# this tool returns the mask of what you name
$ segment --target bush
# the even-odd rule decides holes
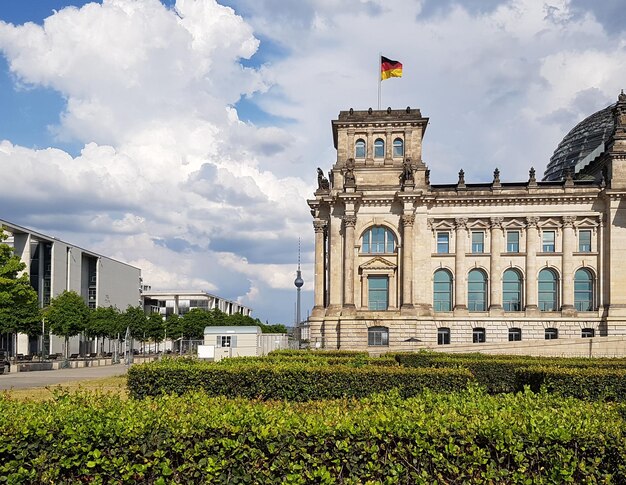
[[[128,373],[128,387],[131,396],[135,398],[165,394],[181,394],[195,390],[203,390],[212,396],[242,397],[267,400],[272,399],[302,401],[348,397],[363,397],[375,393],[398,389],[401,395],[406,397],[415,395],[427,388],[439,391],[449,391],[466,388],[472,376],[466,369],[412,369],[396,367],[333,365],[319,365],[294,362],[261,364],[257,362],[253,365],[219,364],[179,360],[165,360],[131,367]]]
[[[625,407],[531,393],[491,396],[472,389],[461,393],[437,394],[427,393],[406,400],[394,393],[365,399],[302,403],[276,402],[269,403],[208,397],[198,393],[153,399],[120,401],[116,396],[83,393],[60,395],[52,403],[21,403],[0,395],[0,481],[16,484],[45,483],[104,483],[131,484],[200,483],[223,484],[250,483],[277,484],[338,483],[348,484],[501,483],[626,483]]]

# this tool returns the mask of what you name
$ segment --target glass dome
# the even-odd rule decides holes
[[[543,177],[543,181],[557,181],[565,178],[565,172],[569,169],[573,169],[575,174],[602,153],[605,149],[605,143],[615,130],[613,115],[612,111],[616,104],[612,104],[588,117],[576,125],[561,141],[551,157]]]

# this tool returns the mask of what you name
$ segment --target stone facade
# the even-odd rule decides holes
[[[626,335],[626,265],[626,256],[626,96],[621,94],[612,109],[615,127],[598,156],[575,173],[569,170],[561,181],[538,181],[532,168],[528,180],[517,183],[501,182],[497,168],[490,183],[466,185],[463,170],[455,184],[430,185],[430,171],[422,160],[422,142],[428,122],[417,109],[395,110],[342,111],[332,123],[337,159],[327,177],[318,168],[318,189],[308,203],[315,221],[315,299],[310,321],[310,339],[313,346],[332,349],[403,350],[410,346],[566,338]]]

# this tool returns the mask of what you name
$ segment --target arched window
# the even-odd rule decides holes
[[[377,158],[384,158],[385,154],[385,144],[383,139],[379,138],[375,140],[374,145],[374,157]]]
[[[503,307],[505,311],[521,311],[522,307],[522,281],[520,273],[514,269],[507,269],[503,275]]]
[[[484,328],[478,327],[477,328],[473,328],[473,343],[482,343],[486,342],[486,332]]]
[[[393,253],[395,250],[395,237],[391,230],[381,226],[376,226],[367,230],[362,237],[362,244],[361,253]]]
[[[574,286],[575,309],[579,311],[593,311],[593,276],[589,270],[585,269],[580,269],[575,273]]]
[[[389,331],[387,327],[381,327],[377,326],[368,328],[368,346],[389,346]]]
[[[558,303],[557,297],[558,293],[558,278],[555,272],[550,269],[544,269],[540,271],[538,281],[538,298],[539,310],[544,311],[556,311]]]
[[[403,157],[404,155],[404,147],[403,140],[400,138],[396,138],[393,142],[393,157]]]
[[[434,311],[452,311],[452,276],[448,270],[440,269],[434,272],[433,287],[433,307]]]
[[[355,158],[365,158],[366,154],[366,142],[362,139],[358,139],[355,143]]]
[[[468,311],[486,311],[487,301],[487,278],[485,273],[482,270],[474,269],[469,272],[468,279]]]
[[[438,338],[438,345],[445,345],[450,344],[450,328],[446,327],[440,327],[437,332]]]

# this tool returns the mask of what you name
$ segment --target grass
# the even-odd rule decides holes
[[[126,376],[114,376],[88,380],[75,381],[37,388],[21,389],[16,389],[4,391],[0,391],[14,399],[25,401],[43,401],[53,399],[53,390],[57,389],[98,391],[119,395],[120,398],[127,399],[128,395],[126,383]]]

